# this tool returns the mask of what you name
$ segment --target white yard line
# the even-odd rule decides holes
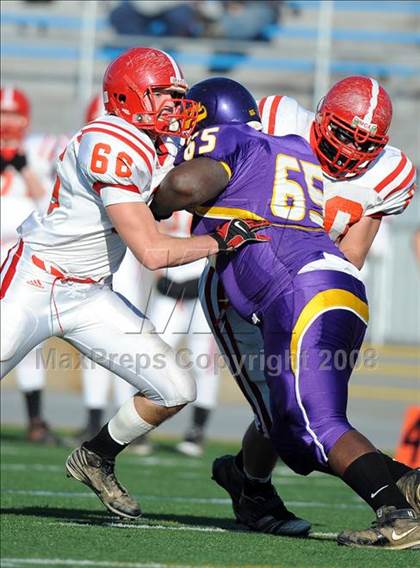
[[[155,501],[189,503],[221,505],[226,505],[231,503],[230,499],[218,498],[200,498],[177,496],[164,496],[142,495],[138,497],[142,501]],[[67,492],[40,490],[21,490],[5,489],[2,494],[21,495],[39,497],[58,497],[81,498],[97,498],[93,493],[85,492]],[[318,508],[347,509],[358,509],[366,507],[363,503],[336,503],[313,501],[292,501],[286,500],[286,505],[293,507]]]
[[[26,463],[16,462],[18,463],[4,463],[0,466],[2,471],[27,472],[29,466],[32,472],[42,473],[47,471],[51,473],[63,474],[64,470],[64,466],[49,464],[33,463],[29,465]],[[307,481],[307,478],[294,474],[289,471],[288,475],[276,471],[272,478],[281,485],[300,485]],[[207,471],[200,472],[196,471],[181,471],[171,474],[178,479],[184,480],[204,479],[207,475]],[[310,480],[313,485],[320,486],[326,486],[339,487],[342,482],[338,479],[325,475]],[[155,475],[154,472],[148,469],[144,469],[141,474],[146,476]],[[141,464],[144,465],[151,465],[149,464]]]
[[[24,463],[10,463],[6,464],[1,464],[1,471],[21,471],[28,472],[28,470],[43,473],[47,471],[56,473],[54,472],[64,473],[64,466],[41,464],[38,463],[29,465]]]
[[[311,531],[308,536],[308,538],[311,538],[317,540],[331,540],[335,541],[337,537],[338,533],[328,532],[313,532]]]
[[[79,560],[73,559],[42,558],[2,558],[2,567],[18,568],[20,566],[32,565],[49,566],[71,566],[109,568],[165,568],[169,566],[172,568],[189,568],[188,566],[182,565],[174,565],[151,563],[124,562],[110,561]]]
[[[183,525],[178,526],[162,525],[135,524],[112,522],[106,522],[99,525],[102,527],[107,527],[123,529],[135,529],[137,530],[150,529],[176,531],[211,532],[224,533],[229,532],[244,532],[239,530],[231,531],[218,527],[207,527]],[[94,523],[86,522],[61,522],[57,523],[52,523],[68,527],[70,526],[77,527],[85,526],[87,525],[93,527],[98,525]]]

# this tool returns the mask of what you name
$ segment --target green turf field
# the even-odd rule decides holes
[[[145,459],[129,453],[121,457],[118,470],[121,480],[141,500],[144,516],[136,522],[122,522],[109,515],[94,495],[82,485],[65,477],[63,464],[69,451],[65,449],[52,449],[26,444],[18,432],[3,429],[1,461],[2,507],[1,546],[2,567],[55,566],[121,568],[157,568],[161,566],[271,566],[288,568],[303,567],[308,568],[413,567],[420,564],[420,551],[373,551],[338,547],[334,541],[335,534],[343,528],[366,528],[372,519],[371,511],[338,480],[319,474],[305,478],[294,475],[282,466],[276,471],[275,481],[290,509],[313,522],[313,536],[308,539],[296,539],[262,535],[242,530],[233,522],[231,508],[226,495],[210,478],[210,465],[215,456],[234,451],[234,446],[212,443],[202,461],[177,455],[170,441],[162,441],[154,455]]]

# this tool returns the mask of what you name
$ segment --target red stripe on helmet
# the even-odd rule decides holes
[[[275,96],[270,109],[269,117],[268,130],[268,134],[274,134],[275,130],[276,120],[276,116],[279,105],[283,97],[284,96]]]

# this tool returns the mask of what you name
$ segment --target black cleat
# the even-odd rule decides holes
[[[66,464],[67,476],[75,479],[83,483],[91,489],[111,512],[125,518],[135,519],[141,516],[141,510],[136,500],[131,497],[127,491],[118,481],[115,476],[114,469],[115,461],[104,458],[82,446],[73,451],[67,459]]]
[[[311,526],[309,522],[296,516],[288,510],[271,483],[263,484],[251,495],[245,494],[243,490],[245,479],[244,474],[240,471],[235,462],[235,456],[227,455],[216,459],[213,463],[212,472],[212,479],[230,494],[233,509],[237,522],[249,528],[254,531],[276,535],[302,537],[307,536]]]

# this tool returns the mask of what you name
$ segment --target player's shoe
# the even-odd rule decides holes
[[[376,519],[371,528],[365,530],[355,531],[348,530],[344,531],[338,535],[337,540],[338,544],[353,547],[367,547],[397,550],[406,549],[413,549],[420,548],[420,520],[413,509],[397,509],[393,506],[385,506],[378,509],[376,513]]]
[[[203,454],[203,446],[204,434],[203,429],[198,426],[193,425],[185,435],[185,438],[175,446],[176,450],[185,456],[188,456],[194,458],[200,458]]]
[[[115,461],[104,458],[82,446],[73,451],[67,459],[66,464],[67,476],[75,479],[87,485],[99,498],[105,506],[112,512],[122,517],[134,519],[140,517],[142,513],[136,500],[131,497],[127,491],[118,481],[114,472]]]
[[[403,494],[410,506],[414,509],[418,516],[420,516],[420,469],[413,469],[402,476],[396,483],[398,487]]]
[[[229,493],[237,522],[255,531],[274,535],[303,537],[307,535],[311,527],[309,522],[296,516],[288,510],[272,484],[263,484],[257,493],[246,495],[243,490],[245,480],[244,475],[236,465],[234,456],[227,455],[216,459],[213,463],[212,478],[219,485]]]
[[[203,430],[199,428],[193,426],[186,434],[184,440],[176,445],[176,450],[181,453],[187,456],[192,457],[201,457],[203,454],[203,441],[204,437]]]
[[[184,440],[176,445],[176,450],[180,453],[187,456],[192,457],[201,457],[203,454],[203,448],[201,444],[187,440]]]
[[[26,436],[26,440],[31,443],[39,444],[49,446],[58,446],[63,445],[63,442],[58,435],[55,434],[50,428],[48,424],[44,421],[36,419],[30,422],[27,429]]]

